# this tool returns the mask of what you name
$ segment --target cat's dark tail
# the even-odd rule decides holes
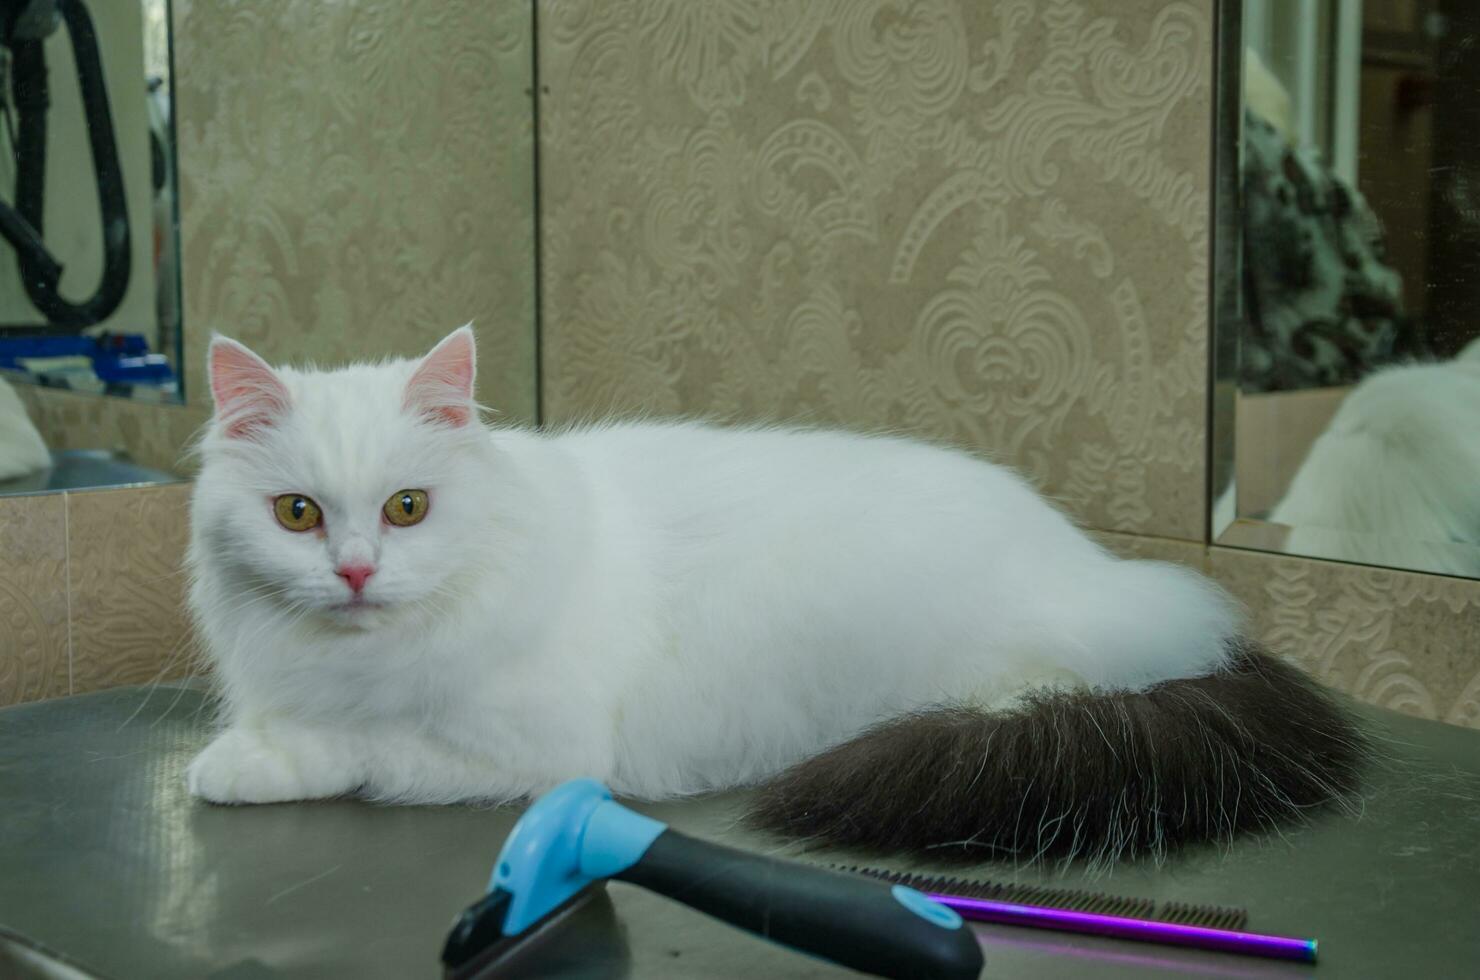
[[[1301,671],[1248,644],[1239,643],[1225,668],[1208,676],[1165,682],[1140,693],[1045,693],[1029,697],[1019,707],[999,713],[948,707],[895,719],[796,766],[761,788],[751,822],[787,836],[872,850],[928,853],[933,857],[1083,858],[1098,861],[1166,852],[1186,842],[1226,839],[1242,831],[1275,827],[1323,806],[1353,800],[1368,751],[1367,742],[1347,713]]]

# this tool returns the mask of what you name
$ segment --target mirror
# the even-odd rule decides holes
[[[10,380],[152,400],[177,400],[180,327],[168,12],[168,0],[0,0],[0,287],[0,365]]]
[[[136,465],[123,453],[95,448],[48,451],[15,387],[31,385],[159,403],[182,399],[180,297],[168,0],[0,0],[0,493],[174,480],[170,473]]]
[[[1246,0],[1222,11],[1219,69],[1214,344],[1215,385],[1212,538],[1220,544],[1460,576],[1480,577],[1480,99],[1480,5],[1463,0]]]
[[[20,26],[5,35],[17,41],[83,9],[91,20],[113,125],[133,264],[124,296],[108,319],[82,327],[43,320],[9,238],[0,238],[0,291],[6,310],[0,342],[143,335],[150,357],[107,367],[158,370],[158,379],[103,379],[95,354],[39,357],[0,388],[0,495],[177,480],[195,464],[187,448],[213,408],[203,362],[212,331],[234,336],[277,364],[335,364],[420,353],[457,326],[472,321],[479,336],[479,399],[510,421],[535,419],[538,401],[535,285],[533,4],[518,2],[451,5],[444,16],[429,17],[415,4],[261,4],[171,3],[161,0],[0,0],[0,24]],[[48,169],[40,239],[56,257],[91,246],[91,267],[65,267],[57,291],[69,304],[84,305],[99,289],[107,263],[100,188],[84,112],[60,107],[63,84],[79,85],[72,33],[64,22],[46,34],[48,163],[71,166],[65,187]],[[0,204],[15,205],[16,162],[0,111]],[[69,196],[89,208],[70,237],[57,237]],[[12,68],[0,88],[18,123],[24,110]],[[56,149],[67,132],[83,142],[80,154]],[[28,458],[41,464],[23,476],[11,465]],[[124,102],[133,104],[138,125],[124,122]]]

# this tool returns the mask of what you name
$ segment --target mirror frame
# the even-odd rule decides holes
[[[1236,467],[1236,416],[1244,307],[1242,283],[1242,235],[1243,69],[1244,61],[1243,0],[1215,0],[1211,152],[1211,224],[1209,291],[1209,389],[1207,432],[1206,539],[1209,544],[1283,556],[1471,580],[1475,579],[1436,567],[1354,559],[1342,545],[1349,538],[1335,529],[1324,535],[1329,543],[1311,540],[1313,528],[1303,529],[1306,540],[1298,552],[1285,547],[1291,526],[1238,514]],[[1450,547],[1472,561],[1475,548],[1461,543],[1422,542],[1423,549],[1439,554]],[[1394,541],[1397,547],[1413,543]]]

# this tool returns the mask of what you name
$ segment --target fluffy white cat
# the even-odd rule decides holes
[[[217,412],[203,441],[192,515],[190,606],[224,698],[223,729],[187,771],[192,793],[219,803],[265,803],[355,793],[386,801],[510,800],[538,793],[571,776],[595,776],[621,794],[654,799],[758,783],[887,723],[923,717],[940,705],[999,721],[1045,701],[1097,704],[1231,671],[1240,660],[1235,606],[1217,587],[1182,566],[1113,558],[1010,471],[961,452],[895,437],[777,428],[724,429],[690,422],[600,425],[555,433],[484,427],[473,402],[475,336],[463,327],[422,358],[320,372],[270,367],[241,344],[216,338],[208,356]]]

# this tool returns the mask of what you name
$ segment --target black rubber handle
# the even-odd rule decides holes
[[[957,919],[955,927],[926,918],[901,902],[889,884],[753,854],[684,836],[670,829],[659,835],[637,864],[616,875],[616,879],[644,887],[768,939],[866,973],[884,977],[976,980],[984,962],[975,933]]]

